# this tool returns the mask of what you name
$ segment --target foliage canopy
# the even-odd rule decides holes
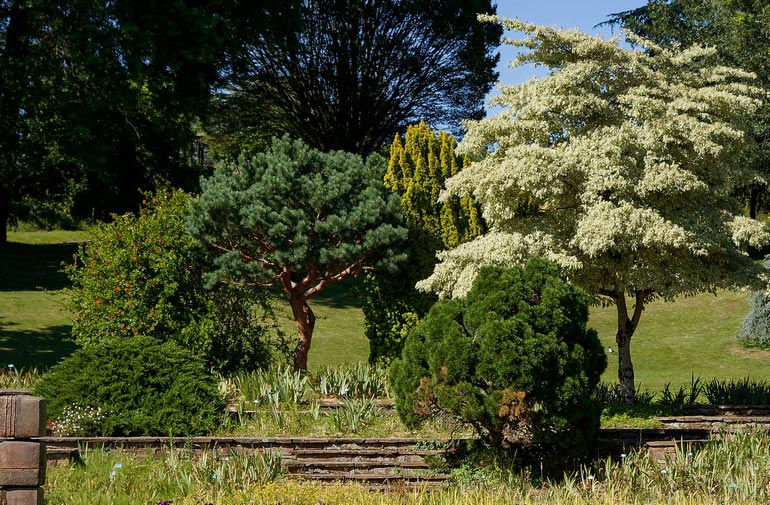
[[[202,158],[193,128],[196,121],[206,117],[212,92],[240,56],[240,45],[245,37],[269,30],[270,13],[289,0],[261,0],[259,8],[232,0],[159,2],[147,0],[59,0],[0,0],[0,131],[0,245],[5,242],[6,221],[18,218],[56,225],[86,218],[105,219],[113,212],[135,211],[144,193],[168,184],[194,190]]]
[[[650,51],[624,50],[614,41],[505,19],[505,28],[525,32],[526,38],[511,43],[529,49],[515,63],[539,63],[551,69],[548,75],[517,86],[504,86],[495,103],[505,109],[494,117],[468,123],[468,132],[458,151],[471,153],[494,145],[492,153],[447,180],[447,195],[473,195],[490,227],[489,233],[442,255],[442,262],[421,286],[447,297],[466,294],[481,264],[517,265],[533,254],[554,261],[570,279],[590,294],[615,304],[618,310],[618,375],[626,399],[633,400],[634,380],[629,343],[646,303],[659,297],[670,300],[678,295],[760,284],[765,272],[744,253],[748,246],[762,247],[770,238],[765,225],[742,216],[733,189],[752,180],[755,173],[738,162],[744,148],[752,142],[746,132],[746,117],[758,108],[760,92],[747,72],[711,64],[715,50],[695,47],[680,51],[636,40]],[[635,305],[628,312],[627,295]]]
[[[184,347],[199,353],[216,368],[223,371],[252,370],[266,366],[272,357],[268,328],[273,315],[267,292],[222,285],[210,290],[204,288],[203,275],[207,264],[204,253],[184,231],[190,201],[188,195],[179,190],[172,192],[162,192],[150,199],[137,216],[130,214],[115,217],[113,222],[92,227],[88,242],[80,245],[74,261],[64,269],[72,283],[67,306],[73,315],[72,337],[77,344],[86,347],[102,341],[130,338],[140,335],[155,338],[161,341],[172,340]]]
[[[651,0],[641,7],[611,15],[608,23],[617,24],[646,39],[667,47],[687,47],[694,44],[713,47],[716,52],[714,60],[720,64],[740,68],[757,74],[757,84],[770,91],[770,13],[765,2],[756,0]],[[756,218],[761,209],[767,210],[768,199],[767,184],[770,177],[770,105],[765,104],[748,118],[750,126],[749,131],[758,144],[745,152],[742,163],[750,165],[759,175],[746,186],[736,188],[747,200],[750,217]]]
[[[591,394],[606,366],[606,358],[595,331],[586,327],[588,316],[588,296],[560,278],[556,267],[535,258],[521,268],[488,267],[481,269],[465,299],[440,300],[409,334],[401,357],[391,365],[391,380],[400,417],[411,427],[437,412],[446,412],[470,424],[491,438],[496,447],[520,444],[537,446],[540,457],[548,456],[545,466],[560,464],[586,455],[598,427],[599,410],[591,399]]]
[[[366,158],[341,151],[327,153],[311,148],[303,142],[285,137],[273,141],[271,150],[235,164],[222,164],[211,177],[201,181],[203,194],[192,203],[187,226],[193,238],[214,252],[213,269],[207,276],[210,285],[219,281],[252,286],[280,286],[289,301],[298,329],[299,339],[295,355],[295,368],[306,369],[315,318],[307,302],[330,283],[357,276],[374,267],[392,267],[396,260],[403,258],[397,247],[406,237],[406,230],[399,225],[400,218],[398,198],[386,192],[381,181],[386,168],[384,158],[373,154]]]
[[[240,152],[267,147],[270,137],[287,133],[323,151],[342,150],[366,155],[383,147],[396,133],[421,120],[444,127],[458,128],[461,119],[482,117],[484,98],[496,76],[494,69],[498,57],[492,53],[499,43],[500,27],[477,21],[477,13],[494,14],[496,9],[488,0],[303,0],[298,5],[286,9],[279,21],[281,34],[266,33],[246,41],[248,64],[231,80],[229,89],[218,97],[220,111],[208,127],[214,142],[222,143],[222,150]]]

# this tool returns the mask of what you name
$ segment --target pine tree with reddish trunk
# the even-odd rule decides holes
[[[239,163],[221,165],[210,178],[201,181],[202,195],[192,203],[187,228],[195,239],[217,253],[207,279],[209,283],[228,282],[258,286],[281,286],[291,309],[298,331],[298,342],[294,352],[295,370],[306,370],[316,319],[308,301],[332,283],[357,276],[376,267],[391,267],[403,257],[396,252],[396,246],[406,238],[406,230],[399,225],[400,217],[398,198],[385,190],[382,182],[387,163],[380,155],[371,155],[367,158],[341,151],[325,153],[285,137],[273,141],[271,150]]]

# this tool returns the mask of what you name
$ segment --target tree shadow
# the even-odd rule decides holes
[[[311,300],[309,304],[316,304],[332,308],[342,309],[343,308],[361,308],[364,303],[366,295],[363,286],[363,279],[348,278],[341,281],[328,285],[325,289]]]
[[[11,242],[0,248],[0,291],[33,291],[41,289],[50,290],[57,290],[70,286],[67,276],[62,272],[64,262],[71,262],[73,255],[77,250],[77,243],[41,244],[30,244]]]
[[[363,279],[348,278],[341,281],[332,283],[328,285],[319,293],[310,299],[309,304],[312,307],[317,305],[336,309],[355,308],[359,309],[363,307],[366,296],[363,286]],[[275,284],[271,289],[271,292],[277,302],[282,303],[286,303],[286,298],[280,286]]]
[[[16,369],[25,368],[47,368],[59,362],[63,358],[75,351],[78,347],[75,343],[67,340],[71,332],[71,326],[67,325],[48,326],[40,330],[27,330],[13,329],[14,324],[3,324],[0,328],[0,368],[12,363]]]

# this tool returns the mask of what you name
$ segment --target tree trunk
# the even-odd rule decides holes
[[[749,216],[752,220],[757,218],[760,199],[761,194],[765,189],[764,187],[760,187],[756,185],[753,185],[750,190],[749,205]]]
[[[632,337],[638,324],[641,313],[644,307],[644,293],[636,293],[636,302],[633,315],[629,318],[627,305],[624,293],[614,296],[617,309],[618,323],[616,337],[618,360],[618,378],[621,395],[625,403],[629,404],[633,404],[635,399],[635,381],[633,365],[631,359],[630,345]]]
[[[0,182],[0,247],[1,247],[7,244],[7,230],[9,218],[9,196]]]
[[[294,366],[294,371],[307,371],[307,359],[311,344],[316,319],[312,310],[302,296],[290,296],[289,301],[298,332],[298,342],[293,354]]]

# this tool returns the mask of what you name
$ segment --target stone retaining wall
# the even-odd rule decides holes
[[[44,399],[31,396],[30,390],[0,389],[0,505],[43,505],[45,501],[42,487],[45,482],[46,458],[46,445],[38,439],[45,435],[46,415],[46,404]]]

